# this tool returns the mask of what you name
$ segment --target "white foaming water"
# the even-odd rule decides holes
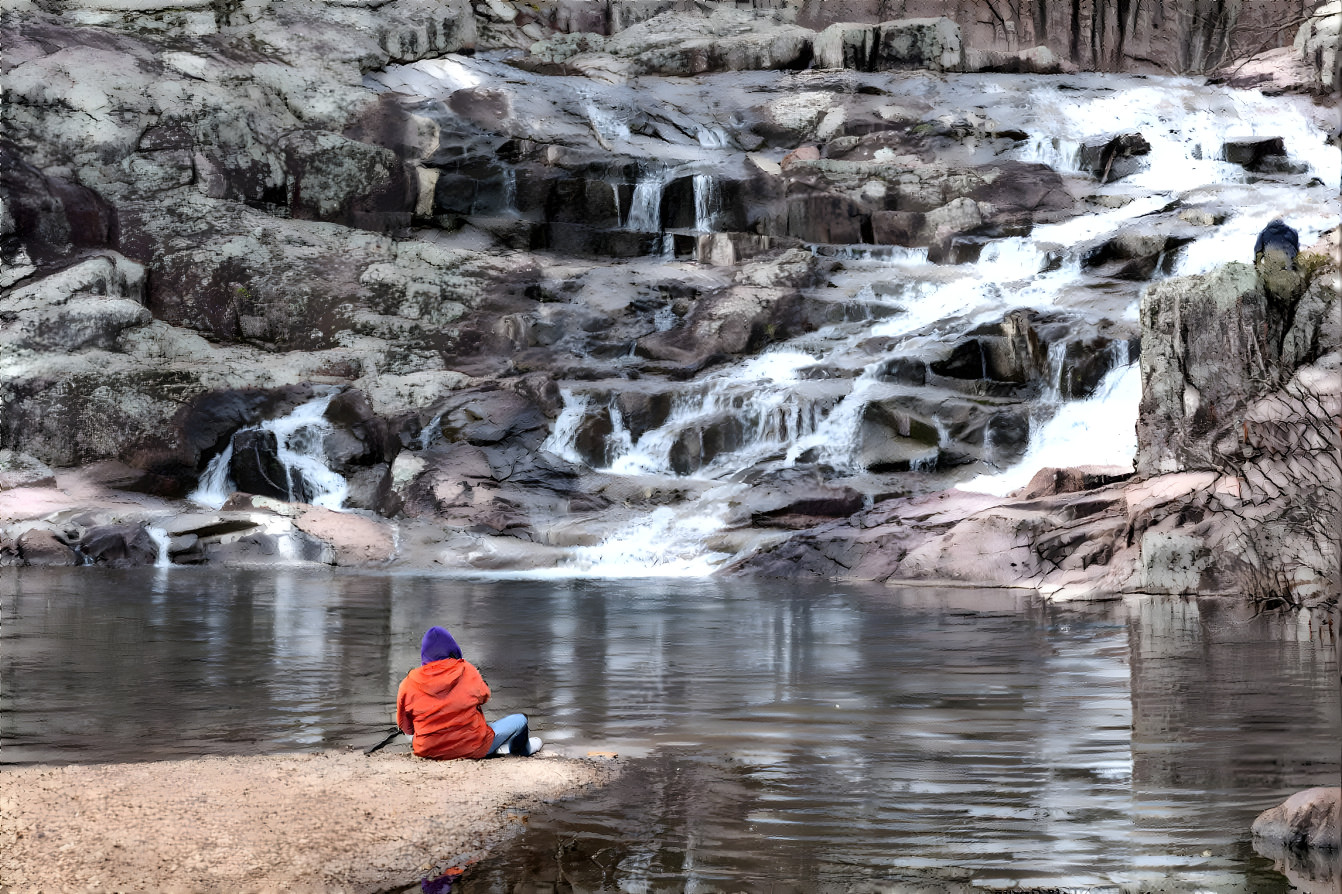
[[[1045,164],[1057,171],[1074,173],[1080,171],[1079,164],[1080,142],[1043,134],[1032,134],[1017,155],[1022,161]]]
[[[334,393],[301,404],[290,415],[238,430],[243,431],[257,430],[274,432],[277,444],[276,455],[289,477],[291,492],[295,474],[300,474],[312,490],[311,504],[335,510],[340,510],[348,490],[347,482],[337,473],[328,468],[322,451],[325,438],[333,429],[324,415]],[[211,461],[202,475],[196,490],[187,499],[210,508],[221,508],[234,489],[229,472],[233,451],[231,441],[227,448]]]
[[[170,536],[165,529],[151,525],[145,525],[146,534],[153,540],[157,548],[155,567],[172,567],[170,556]]]
[[[862,245],[808,244],[807,246],[813,255],[854,262],[886,264],[897,267],[918,266],[928,264],[929,249],[925,247]]]
[[[438,413],[422,428],[418,439],[420,450],[426,450],[433,442],[436,437],[441,433],[440,428],[441,421],[446,411],[445,410]]]
[[[1103,93],[1063,93],[1048,85],[1031,90],[1027,104],[1037,132],[1016,155],[1023,160],[1044,162],[1060,170],[1077,171],[1078,154],[1073,148],[1088,139],[1120,133],[1141,133],[1152,146],[1143,169],[1122,181],[1127,185],[1164,192],[1175,192],[1203,183],[1243,181],[1244,170],[1221,160],[1222,145],[1228,140],[1256,137],[1283,137],[1290,158],[1308,166],[1312,175],[1329,184],[1336,184],[1342,171],[1342,158],[1299,106],[1278,97],[1265,97],[1258,91],[1241,91],[1206,87],[1188,79],[1166,78],[1154,83],[1131,84]]]
[[[1015,465],[1000,473],[979,476],[961,485],[959,489],[1003,496],[1026,485],[1039,469],[1047,467],[1069,467],[1079,465],[1113,465],[1131,467],[1136,454],[1136,418],[1142,390],[1139,364],[1133,363],[1109,371],[1092,397],[1086,400],[1064,403],[1056,414],[1031,439],[1031,444],[1024,457]]]
[[[714,226],[721,209],[721,195],[716,181],[710,174],[694,174],[692,180],[695,205],[695,231],[699,233],[710,233],[714,231]]]
[[[700,126],[697,132],[696,137],[701,147],[709,149],[725,149],[731,145],[731,137],[725,129],[717,125]]]
[[[740,486],[727,486],[710,492],[694,503],[680,508],[660,507],[638,522],[592,547],[576,547],[570,550],[564,563],[553,571],[556,576],[590,576],[608,578],[672,577],[700,577],[709,575],[731,555],[705,550],[705,540],[725,527],[724,513],[729,495],[739,492]]]
[[[1012,237],[992,241],[984,246],[976,269],[981,277],[997,282],[1008,282],[1030,278],[1041,272],[1048,260],[1048,255],[1034,238]]]
[[[646,173],[636,185],[633,192],[628,219],[625,224],[625,229],[633,232],[656,233],[661,232],[661,200],[665,185],[666,172],[662,171]]]
[[[796,440],[787,451],[786,462],[791,465],[799,461],[803,454],[815,450],[820,461],[838,470],[848,471],[856,469],[856,449],[862,417],[872,392],[877,384],[876,371],[880,364],[874,364],[855,380],[851,390],[809,434]]]
[[[561,389],[562,409],[553,426],[551,433],[543,443],[541,449],[571,463],[584,464],[584,459],[576,449],[576,442],[579,429],[589,413],[591,399],[589,395],[575,393],[572,389]]]

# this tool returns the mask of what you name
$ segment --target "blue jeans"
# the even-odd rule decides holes
[[[489,750],[491,756],[501,748],[507,746],[507,753],[511,755],[529,756],[529,731],[527,716],[519,713],[506,716],[489,724],[495,735]]]

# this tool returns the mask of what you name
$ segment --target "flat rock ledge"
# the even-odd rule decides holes
[[[609,782],[619,771],[618,762],[558,757],[436,762],[399,754],[330,753],[255,757],[224,757],[123,764],[18,767],[0,772],[0,892],[152,891],[157,892],[368,892],[397,890],[477,859],[523,823],[526,809]]]

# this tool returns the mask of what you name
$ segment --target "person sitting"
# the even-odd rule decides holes
[[[1254,261],[1260,284],[1270,300],[1281,306],[1290,307],[1299,298],[1305,284],[1304,278],[1296,268],[1296,259],[1299,249],[1298,232],[1280,219],[1274,219],[1260,233],[1254,246]]]
[[[531,756],[541,749],[542,740],[530,736],[526,714],[513,714],[491,723],[486,722],[482,707],[490,697],[490,689],[477,669],[463,658],[459,645],[446,629],[435,625],[425,632],[421,642],[421,666],[410,671],[397,689],[396,726],[411,739],[414,755],[431,759],[484,758],[493,755]]]
[[[1297,231],[1279,218],[1270,222],[1258,235],[1254,249],[1255,263],[1262,263],[1269,253],[1276,254],[1279,265],[1293,270],[1299,249],[1299,237]]]

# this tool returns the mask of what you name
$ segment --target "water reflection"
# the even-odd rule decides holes
[[[1167,880],[1209,890],[1286,891],[1286,879],[1252,849],[1247,830],[1254,815],[1299,788],[1336,781],[1339,720],[1333,640],[1309,615],[1250,617],[1228,603],[1211,600],[1138,599],[1083,606],[1050,605],[1018,592],[760,585],[741,581],[464,581],[405,575],[182,569],[114,572],[73,570],[7,573],[0,587],[0,760],[121,760],[371,745],[387,724],[396,683],[417,660],[418,635],[431,623],[449,627],[492,684],[496,712],[529,712],[539,733],[559,751],[615,750],[635,758],[628,777],[597,797],[535,816],[519,845],[468,876],[467,892],[546,890],[559,882],[591,891],[900,890],[899,885],[1102,889]]]

